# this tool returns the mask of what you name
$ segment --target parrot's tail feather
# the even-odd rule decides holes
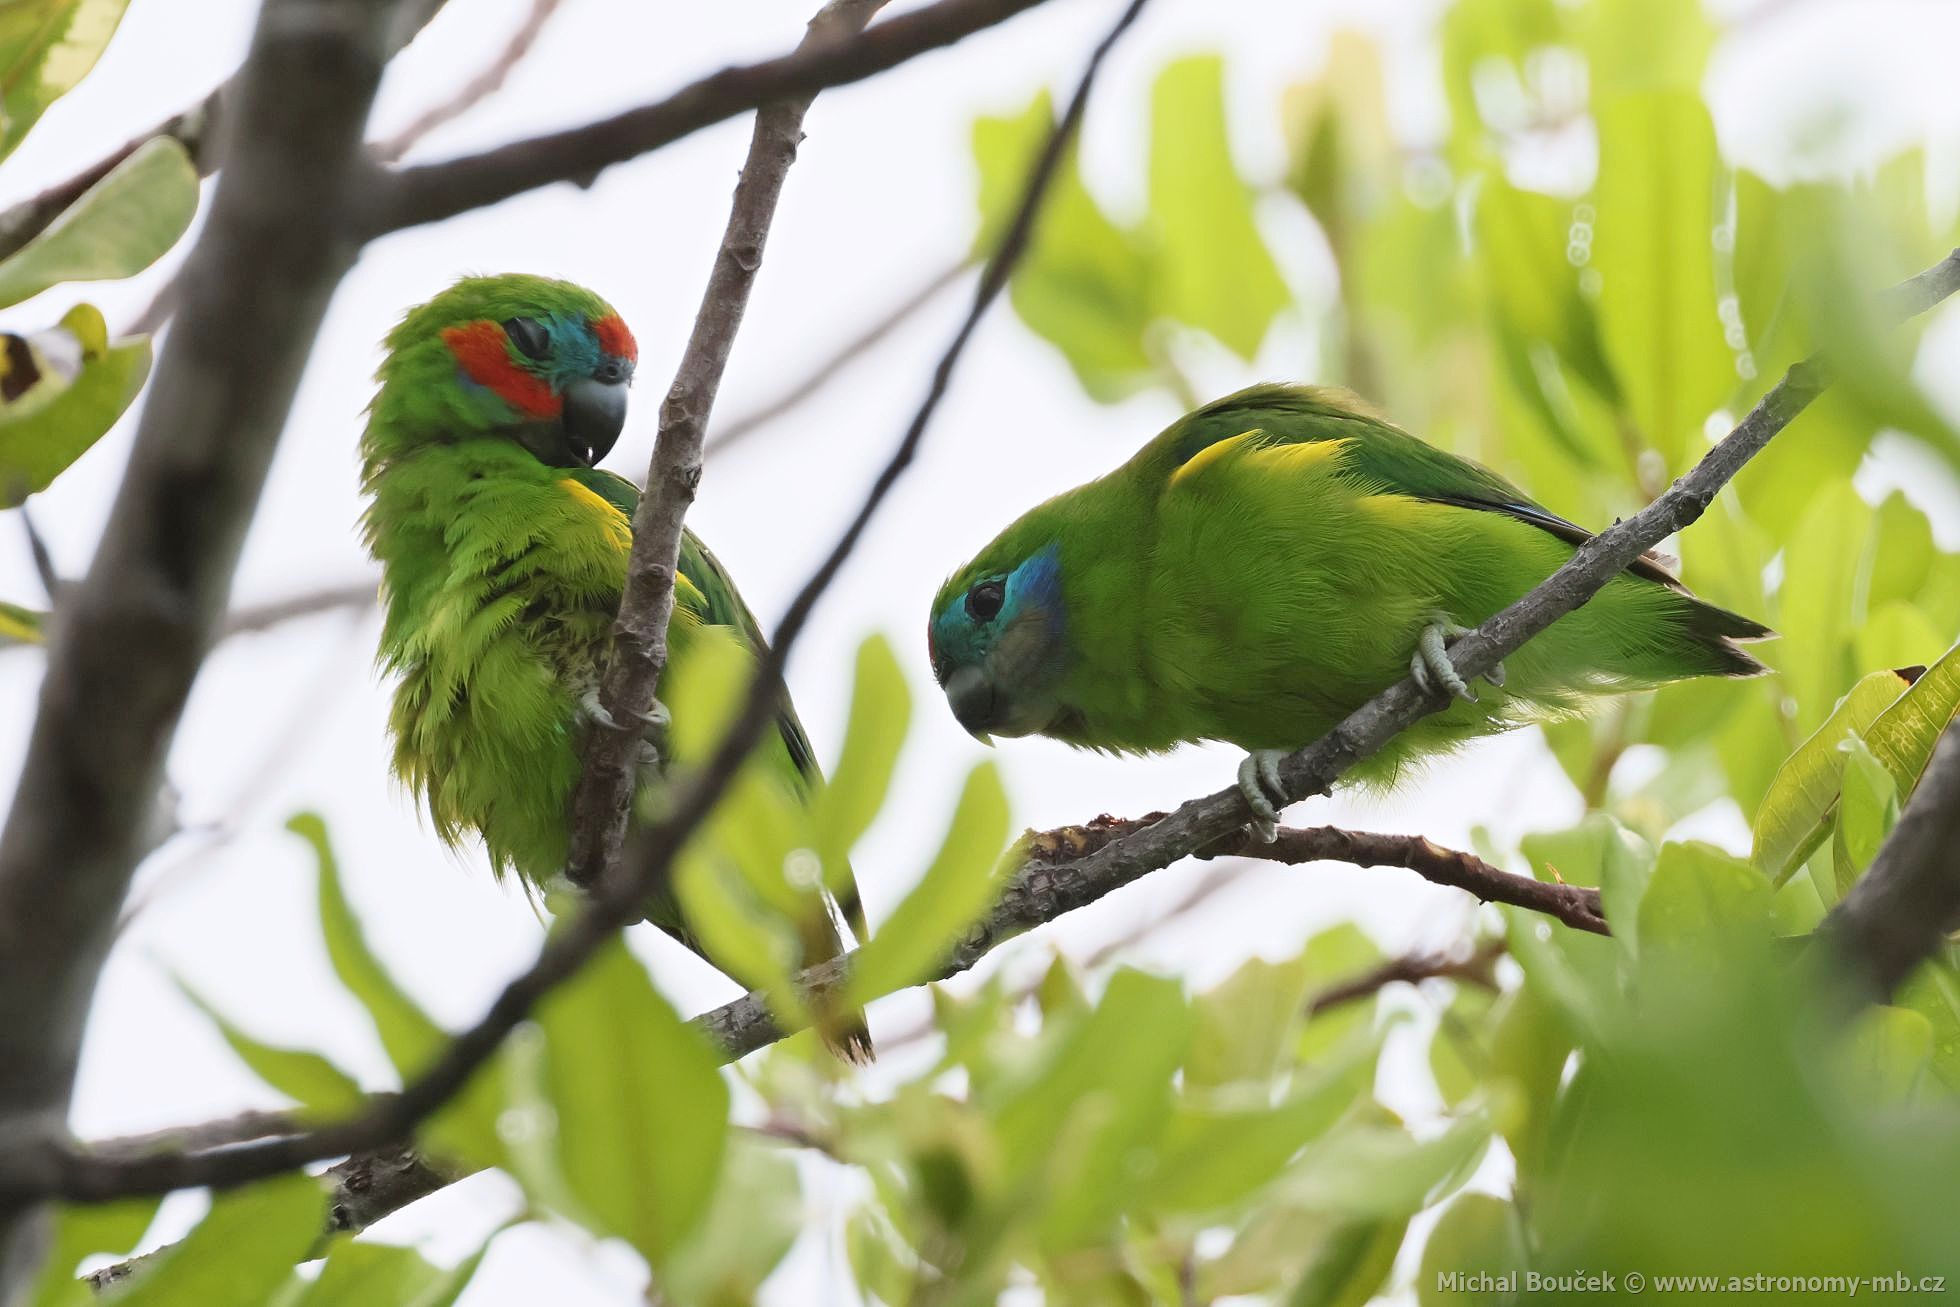
[[[1774,638],[1775,632],[1761,623],[1685,594],[1686,609],[1683,633],[1690,648],[1682,650],[1693,662],[1693,674],[1745,678],[1765,674],[1771,669],[1740,647],[1740,643]]]

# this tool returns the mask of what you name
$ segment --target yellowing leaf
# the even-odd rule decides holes
[[[48,227],[0,264],[0,307],[12,305],[63,282],[117,279],[135,275],[164,254],[183,235],[195,213],[199,195],[199,178],[183,146],[173,138],[159,137],[145,143],[59,215]]]
[[[73,88],[93,68],[119,23],[129,0],[14,0],[0,8],[0,159],[12,151],[53,101]]]

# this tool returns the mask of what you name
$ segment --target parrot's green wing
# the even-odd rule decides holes
[[[1181,468],[1217,444],[1257,430],[1266,444],[1298,444],[1343,441],[1343,467],[1354,477],[1400,495],[1515,517],[1577,547],[1595,534],[1549,511],[1493,471],[1437,448],[1367,412],[1359,400],[1343,391],[1318,387],[1263,385],[1236,393],[1200,409],[1167,434],[1171,469]],[[1647,554],[1627,569],[1636,575],[1678,589],[1681,583],[1657,555]]]
[[[747,647],[758,654],[766,647],[766,638],[723,565],[691,531],[683,531],[677,571],[685,586],[676,597],[678,602],[686,602],[704,622],[734,630]],[[800,778],[809,788],[821,784],[821,773],[809,740],[786,696],[776,720],[779,735]],[[620,510],[631,521],[637,507],[640,491],[630,480],[597,468],[571,468],[568,475]],[[837,905],[861,941],[866,937],[866,922],[854,877],[847,873]]]

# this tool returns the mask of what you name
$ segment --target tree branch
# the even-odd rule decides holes
[[[944,354],[912,423],[851,525],[798,596],[750,684],[746,706],[708,767],[680,788],[672,815],[656,829],[655,854],[637,867],[638,875],[612,878],[597,885],[582,910],[549,938],[531,967],[508,983],[479,1022],[454,1037],[426,1070],[393,1095],[371,1099],[364,1111],[303,1133],[218,1149],[108,1160],[69,1146],[54,1119],[20,1123],[15,1146],[0,1152],[0,1204],[53,1196],[87,1202],[201,1186],[232,1186],[400,1140],[462,1088],[551,989],[571,976],[624,926],[639,917],[646,895],[732,779],[770,715],[783,658],[816,601],[845,561],[871,517],[912,458],[969,339],[1027,244],[1033,224],[1106,55],[1146,2],[1132,0],[1095,50],[1066,110],[1031,168],[1022,196],[967,315]]]
[[[971,258],[963,258],[934,275],[886,313],[760,405],[717,426],[704,448],[704,456],[724,452],[756,431],[772,423],[828,386],[852,361],[879,344],[961,278],[974,266]]]
[[[940,0],[895,16],[855,36],[825,40],[769,61],[726,68],[663,99],[600,121],[506,145],[458,159],[387,172],[370,180],[369,200],[355,220],[368,237],[451,217],[557,181],[587,181],[608,167],[642,155],[710,125],[773,102],[813,95],[822,89],[858,81],[1006,20],[1043,0]]]
[[[1820,939],[1860,984],[1868,1001],[1885,1003],[1915,968],[1941,946],[1947,933],[1960,927],[1960,721],[1948,724],[1923,775],[1895,826],[1865,874],[1819,926]]]
[[[747,158],[736,187],[725,232],[677,373],[663,404],[646,485],[634,515],[632,549],[599,697],[610,720],[595,721],[586,738],[584,766],[572,800],[572,835],[566,875],[587,889],[611,873],[624,843],[647,713],[668,658],[667,631],[673,613],[675,577],[685,515],[700,482],[706,426],[761,264],[773,215],[803,137],[802,124],[813,94],[765,105],[757,112]],[[860,32],[885,0],[829,0],[810,23],[797,54],[831,47],[839,38]]]
[[[373,155],[379,162],[395,163],[427,135],[458,118],[500,90],[513,71],[527,56],[564,0],[532,0],[528,13],[494,59],[454,91],[449,97],[425,110],[395,135],[370,147]]]
[[[1498,988],[1493,972],[1495,962],[1507,953],[1507,945],[1503,939],[1493,939],[1479,946],[1466,957],[1444,954],[1412,954],[1386,960],[1376,968],[1322,990],[1309,998],[1305,1006],[1309,1018],[1347,1003],[1371,997],[1390,984],[1401,982],[1415,984],[1432,979],[1449,979],[1494,991]]]
[[[163,760],[196,671],[216,634],[243,537],[327,299],[352,257],[341,216],[343,192],[385,56],[386,0],[267,0],[238,87],[239,112],[226,145],[228,168],[191,259],[183,321],[164,346],[119,494],[88,576],[65,596],[17,794],[0,841],[0,1117],[9,1132],[59,1131],[67,1107],[84,1018],[162,776]],[[25,1262],[18,1208],[0,1200],[0,1298],[8,1297]]]

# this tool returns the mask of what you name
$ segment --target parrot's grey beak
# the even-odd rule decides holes
[[[562,426],[572,454],[587,466],[596,465],[614,446],[623,428],[627,406],[627,383],[623,380],[603,380],[596,378],[580,378],[566,386],[563,393]]]
[[[968,664],[955,670],[945,684],[944,691],[951,710],[961,726],[982,743],[992,745],[986,729],[994,722],[995,698],[993,686],[983,670]]]

